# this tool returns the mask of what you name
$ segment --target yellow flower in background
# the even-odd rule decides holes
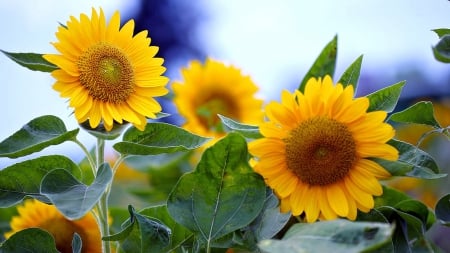
[[[186,121],[183,127],[188,130],[199,135],[211,137],[221,137],[225,134],[222,128],[221,122],[217,114],[220,114],[240,122],[250,124],[256,124],[263,121],[262,105],[263,101],[255,97],[258,87],[254,83],[249,76],[242,75],[241,70],[231,65],[228,66],[221,62],[209,59],[203,64],[198,61],[191,61],[189,67],[182,69],[182,75],[183,81],[175,82],[172,85],[175,96],[173,100],[180,114],[184,117]]]
[[[17,207],[18,215],[13,217],[10,224],[11,228],[10,232],[5,233],[5,237],[7,239],[17,232],[29,228],[36,227],[47,231],[54,237],[57,250],[63,253],[72,253],[72,249],[71,247],[73,236],[75,232],[79,234],[82,240],[82,253],[89,253],[102,252],[101,235],[95,218],[91,212],[79,220],[69,220],[62,215],[53,205],[48,205],[33,199],[34,200],[26,200],[23,205]]]
[[[154,46],[149,46],[151,39],[147,37],[148,31],[143,31],[133,36],[134,30],[134,21],[130,20],[120,28],[120,15],[118,11],[114,13],[109,23],[107,23],[102,9],[98,12],[93,8],[91,18],[81,13],[79,20],[72,16],[65,26],[60,26],[55,34],[59,41],[52,44],[61,53],[44,55],[45,59],[60,68],[51,73],[56,80],[53,88],[60,93],[61,97],[68,98],[70,107],[74,108],[74,114],[79,123],[89,120],[90,127],[95,128],[102,122],[108,131],[112,129],[114,122],[121,124],[125,122],[129,122],[142,131],[147,123],[146,117],[155,118],[155,114],[161,111],[161,106],[154,98],[169,93],[165,86],[169,79],[161,75],[165,70],[162,58],[154,58],[159,48]]]
[[[391,177],[389,173],[378,164],[366,158],[381,158],[389,160],[398,160],[398,150],[385,143],[395,135],[393,127],[383,122],[388,114],[384,111],[366,112],[369,106],[369,101],[367,97],[353,98],[354,91],[352,86],[343,87],[340,83],[334,86],[331,78],[327,76],[322,79],[311,78],[306,84],[304,93],[283,91],[281,97],[281,103],[271,102],[266,107],[267,122],[260,124],[260,131],[264,137],[249,143],[249,152],[255,156],[254,170],[265,178],[266,182],[274,191],[281,200],[281,208],[283,212],[291,211],[294,216],[305,214],[307,222],[313,222],[320,218],[328,220],[343,216],[353,221],[357,217],[357,209],[367,212],[375,206],[373,196],[380,196],[383,191],[378,179]]]

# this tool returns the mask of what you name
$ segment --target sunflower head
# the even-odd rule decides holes
[[[340,84],[333,85],[332,79],[327,76],[322,79],[311,78],[307,83],[303,93],[297,90],[293,93],[284,90],[281,97],[281,103],[271,102],[265,107],[268,121],[260,124],[260,131],[264,137],[249,143],[249,151],[255,158],[253,165],[255,171],[263,176],[268,184],[280,198],[282,211],[291,211],[294,216],[305,214],[307,222],[314,222],[317,218],[330,219],[344,216],[354,221],[358,209],[365,212],[373,208],[374,204],[373,196],[382,195],[382,188],[378,179],[390,177],[388,172],[369,158],[381,158],[395,161],[398,157],[398,150],[385,143],[394,136],[394,129],[384,121],[387,114],[382,111],[367,112],[369,101],[366,97],[354,98],[353,86],[344,87]]]
[[[146,117],[155,118],[155,114],[161,111],[161,105],[153,98],[169,93],[165,86],[169,80],[162,75],[165,70],[162,58],[155,58],[158,48],[150,45],[150,40],[147,36],[148,31],[143,31],[133,36],[134,28],[134,21],[130,20],[120,28],[120,13],[116,11],[107,24],[102,8],[99,12],[92,8],[91,18],[82,13],[78,19],[72,16],[65,26],[60,26],[56,34],[58,41],[53,44],[60,54],[52,54],[44,55],[45,59],[59,67],[52,74],[56,81],[53,87],[61,96],[69,99],[69,104],[74,110],[75,116],[79,123],[88,121],[91,128],[96,128],[99,124],[103,124],[107,131],[111,130],[114,123],[119,124],[129,122],[142,131],[147,123]]]
[[[221,137],[225,133],[217,113],[238,121],[249,124],[255,124],[261,122],[263,118],[262,107],[262,100],[256,98],[256,93],[258,89],[249,76],[243,75],[239,69],[231,65],[228,66],[221,62],[210,59],[207,59],[203,65],[198,61],[191,61],[189,67],[182,69],[182,81],[174,82],[172,86],[175,95],[174,102],[181,116],[185,118],[184,128],[197,134],[205,136]]]
[[[6,233],[5,236],[7,239],[17,232],[29,228],[36,227],[45,230],[53,236],[55,240],[56,248],[63,253],[72,253],[72,249],[71,246],[74,233],[79,234],[82,240],[83,245],[82,250],[83,253],[98,253],[102,252],[102,244],[100,231],[95,218],[92,213],[88,213],[82,218],[78,220],[69,220],[62,215],[53,205],[48,205],[33,199],[34,200],[26,200],[23,206],[17,206],[18,216],[13,217],[10,223],[11,231]]]

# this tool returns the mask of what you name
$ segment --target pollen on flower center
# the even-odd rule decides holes
[[[93,98],[104,102],[119,103],[126,101],[129,96],[134,90],[134,71],[130,61],[126,55],[117,47],[104,43],[99,43],[87,49],[79,58],[77,63],[80,73],[80,82],[88,91]]]
[[[333,119],[321,116],[318,116],[302,122],[299,126],[292,130],[289,137],[285,139],[286,147],[286,160],[288,169],[292,171],[304,182],[310,185],[326,185],[334,183],[344,178],[352,167],[357,158],[355,141],[347,126]]]

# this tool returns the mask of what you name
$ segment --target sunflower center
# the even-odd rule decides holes
[[[43,222],[37,227],[44,229],[51,234],[52,234],[55,240],[56,247],[60,252],[65,253],[72,252],[71,243],[72,243],[73,235],[76,232],[82,237],[83,243],[87,243],[87,237],[85,233],[82,228],[76,225],[75,223],[63,218],[53,218],[55,219],[50,219]]]
[[[352,167],[356,159],[356,145],[353,137],[346,125],[335,120],[325,117],[315,117],[301,123],[299,126],[291,131],[291,135],[285,140],[286,146],[286,155],[287,167],[292,171],[305,183],[312,185],[326,185],[334,183],[344,178]]]
[[[201,122],[207,129],[211,129],[217,132],[224,132],[224,130],[219,117],[216,115],[219,114],[223,115],[227,117],[232,117],[232,118],[237,116],[234,109],[233,103],[231,103],[225,98],[221,97],[219,98],[214,98],[208,99],[202,104],[198,107],[197,112],[199,116]]]
[[[80,73],[80,82],[88,91],[93,98],[104,102],[119,103],[125,102],[134,89],[134,73],[132,64],[126,55],[121,49],[105,43],[100,43],[90,47],[89,49],[80,56],[77,63]]]

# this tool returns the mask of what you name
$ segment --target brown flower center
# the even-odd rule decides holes
[[[235,105],[233,101],[222,95],[217,95],[205,100],[199,107],[198,105],[197,113],[203,126],[206,128],[220,133],[224,131],[220,119],[217,115],[218,113],[227,117],[236,119],[237,115]]]
[[[91,47],[80,56],[77,63],[80,73],[80,82],[88,91],[93,98],[104,102],[119,103],[126,101],[129,96],[133,91],[134,83],[134,71],[130,61],[126,55],[121,49],[105,43],[99,43]]]
[[[346,125],[335,120],[325,117],[314,117],[303,122],[296,128],[292,130],[289,137],[285,139],[286,147],[286,155],[287,167],[292,171],[305,183],[312,185],[326,185],[334,183],[345,177],[354,164],[357,157],[355,141],[351,133]]]

